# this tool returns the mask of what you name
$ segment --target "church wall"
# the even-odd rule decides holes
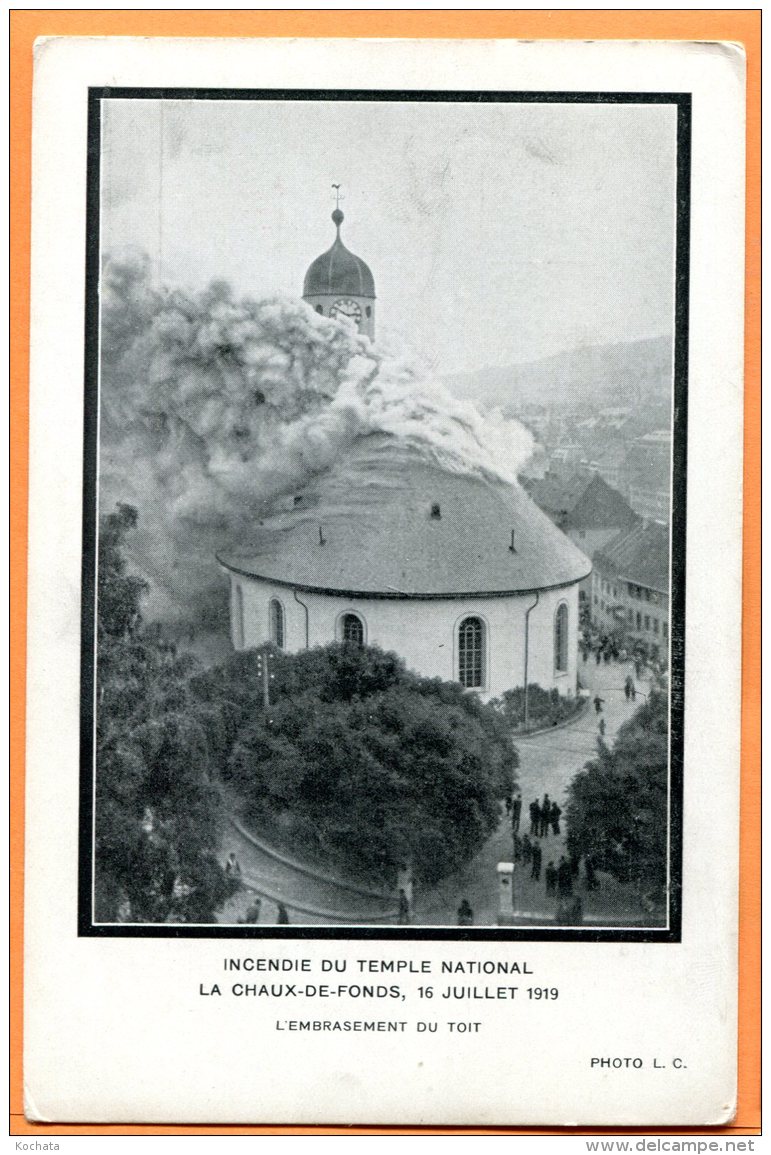
[[[576,693],[578,622],[578,583],[566,588],[541,592],[539,599],[539,604],[530,616],[530,647],[528,681],[548,689],[556,687],[562,695],[571,695]],[[567,670],[563,673],[555,672],[555,618],[560,602],[565,602],[568,607],[568,627]]]
[[[364,624],[364,642],[397,652],[411,669],[426,676],[456,681],[458,674],[458,628],[464,617],[480,616],[486,628],[484,699],[524,683],[525,613],[535,600],[533,594],[496,598],[473,598],[420,601],[354,598],[350,599],[298,591],[298,596],[308,609],[308,646],[324,645],[342,638],[342,615],[355,612]],[[564,694],[575,694],[578,615],[578,586],[543,592],[530,615],[529,680],[548,688],[556,687]],[[243,604],[243,632],[235,616],[231,636],[235,648],[260,646],[270,639],[269,604],[272,597],[278,599],[284,610],[284,649],[293,653],[306,647],[306,615],[304,606],[295,600],[292,589],[259,579],[233,576],[232,607],[235,615]],[[568,604],[568,659],[566,673],[554,672],[554,624],[557,608],[562,600]]]

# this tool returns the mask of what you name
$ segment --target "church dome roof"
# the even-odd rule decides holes
[[[413,451],[379,435],[364,439],[353,455],[295,495],[292,508],[265,518],[256,529],[252,544],[217,555],[227,569],[302,590],[353,597],[437,599],[476,596],[498,596],[570,585],[588,575],[592,564],[534,503],[520,486],[476,476],[448,473]]]
[[[340,226],[344,218],[342,211],[336,209],[331,216],[337,228],[337,236],[332,247],[312,262],[305,276],[303,291],[303,297],[319,295],[353,296],[375,298],[374,278],[366,263],[346,248],[340,237]]]

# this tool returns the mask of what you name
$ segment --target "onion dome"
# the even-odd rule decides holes
[[[331,248],[313,261],[305,276],[303,292],[304,297],[323,295],[375,298],[374,278],[367,264],[345,247],[340,236],[340,227],[344,219],[344,213],[337,207],[332,214],[332,219],[336,227],[337,233],[335,241]]]

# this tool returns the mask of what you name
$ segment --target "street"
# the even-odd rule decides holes
[[[580,662],[580,677],[593,696],[597,693],[604,701],[602,714],[597,717],[592,703],[574,722],[553,731],[515,740],[520,756],[519,781],[522,797],[520,836],[530,831],[529,804],[547,793],[563,810],[560,836],[549,835],[540,840],[543,857],[540,882],[530,879],[530,865],[517,864],[514,877],[515,909],[522,916],[532,915],[541,920],[553,920],[558,904],[557,896],[546,896],[544,870],[551,860],[557,865],[564,848],[566,791],[572,778],[596,752],[599,717],[605,718],[605,741],[611,744],[618,728],[643,702],[651,684],[647,680],[636,683],[639,692],[635,702],[628,702],[624,694],[625,677],[634,671],[631,663],[596,664],[591,656],[587,663]],[[473,908],[475,925],[495,925],[498,912],[496,864],[501,861],[512,861],[513,847],[510,819],[504,814],[498,829],[465,871],[447,878],[435,890],[417,897],[415,923],[434,925],[456,922],[457,906],[465,897]],[[614,883],[590,895],[581,894],[585,913],[590,916],[629,914],[636,918],[642,913],[623,888]]]
[[[530,831],[528,804],[546,793],[563,809],[560,836],[550,834],[541,840],[543,857],[540,881],[529,878],[531,866],[517,863],[514,876],[514,909],[518,924],[553,922],[559,899],[545,892],[544,870],[551,860],[556,866],[564,849],[566,790],[573,776],[596,753],[599,717],[606,721],[605,741],[611,744],[619,726],[642,704],[650,686],[649,680],[637,681],[637,701],[628,702],[623,691],[626,675],[634,672],[630,663],[596,664],[592,658],[579,664],[582,684],[604,700],[602,715],[597,716],[592,702],[573,722],[552,731],[514,740],[520,753],[519,783],[522,796],[520,836]],[[313,925],[348,924],[388,925],[397,922],[393,902],[341,877],[341,873],[297,861],[268,847],[230,823],[222,831],[223,860],[231,850],[237,853],[245,886],[221,911],[219,921],[232,924],[242,918],[255,893],[262,897],[260,924],[276,923],[278,901],[286,903],[292,923]],[[472,905],[474,926],[496,926],[498,913],[497,863],[512,860],[511,821],[504,813],[497,830],[465,870],[449,876],[431,890],[416,889],[412,923],[416,925],[457,925],[457,907],[464,898]],[[590,894],[581,889],[585,920],[598,927],[605,919],[639,921],[643,913],[634,894],[613,880],[600,876],[600,888]]]

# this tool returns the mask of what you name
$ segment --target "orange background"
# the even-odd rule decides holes
[[[22,1109],[22,997],[24,752],[29,316],[30,166],[33,41],[43,35],[218,37],[236,36],[643,39],[727,40],[742,43],[747,53],[747,138],[743,656],[740,901],[739,1056],[739,1110],[732,1126],[708,1130],[710,1134],[759,1134],[760,1125],[760,39],[760,10],[670,11],[534,10],[518,11],[25,11],[11,12],[11,444],[12,647],[11,668],[11,1134],[38,1137],[73,1134],[236,1134],[385,1133],[385,1128],[327,1128],[39,1125],[26,1122]],[[474,1133],[560,1133],[558,1129],[486,1129]],[[393,1128],[394,1132],[458,1133],[458,1129]]]

